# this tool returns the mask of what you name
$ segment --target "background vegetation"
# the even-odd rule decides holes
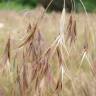
[[[42,4],[45,8],[47,5],[50,1],[51,0],[0,0],[0,9],[5,9],[3,8],[8,9],[14,9],[18,10],[26,8],[35,8],[38,4]],[[96,12],[96,8],[95,3],[96,5],[96,0],[83,0],[84,3],[88,12]],[[64,1],[62,0],[61,1],[60,3],[59,0],[54,0],[52,5],[50,7],[51,10],[55,10],[53,9],[58,10],[62,10],[63,4],[62,2]],[[75,0],[76,4],[76,7],[77,11],[83,11],[82,7],[79,0]],[[68,10],[68,7],[70,12],[70,9],[71,5],[70,0],[66,0],[67,4],[66,5]]]

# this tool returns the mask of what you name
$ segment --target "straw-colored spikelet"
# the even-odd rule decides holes
[[[21,47],[24,46],[24,53],[26,57],[26,59],[29,59],[30,61],[34,61],[38,58],[40,58],[40,55],[41,57],[43,51],[42,46],[44,47],[44,40],[42,35],[40,31],[40,29],[39,31],[36,27],[36,25],[32,28],[30,24],[29,23],[30,28],[30,30],[28,26],[27,32],[28,30],[30,31],[26,33],[29,35],[25,37],[27,38],[25,40],[21,45]]]
[[[70,46],[74,41],[75,43],[77,33],[76,30],[76,20],[74,20],[72,15],[71,14],[67,28],[67,36],[66,41],[70,40]]]
[[[60,47],[57,47],[57,52],[59,64],[59,78],[57,82],[56,90],[58,90],[58,92],[62,90],[63,84],[62,86],[64,75],[64,71],[65,73],[63,65],[64,61],[63,58],[65,57],[62,57],[62,53],[61,52]]]
[[[35,34],[37,28],[37,24],[36,23],[29,34],[27,34],[26,38],[23,43],[19,45],[19,48],[25,45],[33,38],[34,38],[34,34]],[[27,30],[28,30],[28,29],[27,28]]]
[[[30,23],[29,24],[27,29],[27,33],[30,33],[32,31],[32,27]]]
[[[6,64],[8,60],[10,63],[10,37],[9,37],[7,42],[5,48],[3,56],[3,64]]]
[[[88,52],[89,47],[88,40],[88,34],[86,29],[85,27],[84,38],[84,43],[83,47],[85,52]]]
[[[1,71],[8,70],[6,71],[10,72],[10,65],[11,67],[10,60],[10,35],[9,37],[5,47],[3,55],[1,61]]]
[[[23,92],[22,87],[20,74],[21,71],[18,65],[17,67],[17,77],[16,81],[19,86],[20,95],[23,96]]]
[[[65,9],[64,7],[61,15],[60,24],[60,32],[63,36],[64,35],[65,29],[64,25],[65,27]]]
[[[23,89],[25,92],[28,87],[27,76],[27,69],[26,64],[23,64]]]

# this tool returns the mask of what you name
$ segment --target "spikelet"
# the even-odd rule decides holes
[[[58,91],[58,94],[62,89],[62,82],[60,78],[57,82],[56,89],[54,90]]]
[[[66,41],[70,40],[70,45],[75,42],[77,33],[76,28],[76,20],[74,20],[72,15],[71,14],[67,28],[67,36]]]
[[[78,71],[80,71],[80,69],[83,63],[84,59],[87,60],[88,63],[90,68],[92,68],[90,69],[94,71],[92,65],[91,58],[89,53],[89,49],[88,38],[88,34],[86,33],[86,29],[85,27],[84,39],[83,52],[82,59],[81,59]]]
[[[1,65],[1,71],[0,72],[2,72],[3,70],[3,72],[7,70],[7,72],[10,72],[10,65],[11,67],[10,62],[10,35],[9,37],[5,47],[3,55],[2,56],[1,63],[0,67]]]
[[[60,24],[60,34],[64,35],[65,29],[64,25],[65,27],[65,9],[64,7],[61,15]]]
[[[84,45],[83,46],[84,52],[88,52],[89,47],[88,40],[88,35],[85,27],[84,38]]]
[[[3,56],[3,64],[6,64],[8,60],[10,63],[10,37],[9,37],[7,42],[5,48]]]
[[[19,86],[20,95],[23,96],[23,93],[21,80],[20,73],[21,71],[18,65],[17,64],[17,68],[16,72],[17,70],[17,75],[16,82]]]
[[[30,33],[32,31],[32,27],[30,23],[29,24],[27,29],[27,33]]]
[[[56,89],[56,90],[58,93],[59,94],[62,90],[63,86],[62,83],[63,85],[64,72],[65,72],[64,69],[63,64],[64,62],[61,51],[60,47],[61,46],[57,47],[57,52],[59,64],[59,78],[57,82]]]
[[[42,45],[44,48],[44,40],[42,35],[39,29],[37,29],[35,25],[33,28],[31,27],[30,23],[29,25],[31,28],[32,29],[29,29],[31,31],[26,33],[30,36],[26,37],[25,42],[27,43],[24,43],[24,44],[22,42],[21,46],[23,44],[23,45],[24,47],[23,46],[24,50],[24,53],[26,57],[26,58],[28,62],[28,58],[30,62],[33,61],[31,62],[36,61],[36,59],[40,58],[40,56],[41,56],[44,49],[42,49]],[[27,30],[28,32],[28,28]],[[35,30],[34,28],[35,27]],[[34,31],[33,32],[33,30],[34,30]],[[32,34],[33,34],[33,35],[32,36]]]
[[[26,91],[28,87],[27,74],[27,68],[25,64],[23,64],[23,74],[22,72],[23,76],[23,90]]]
[[[35,34],[37,28],[37,24],[35,24],[33,28],[29,34],[27,34],[26,38],[22,44],[20,44],[18,48],[19,48],[27,44],[30,40],[34,38],[34,34]]]

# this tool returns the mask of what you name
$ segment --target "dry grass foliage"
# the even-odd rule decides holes
[[[58,36],[57,37],[50,46],[47,47],[47,42],[45,42],[44,37],[43,39],[42,33],[38,27],[38,24],[41,22],[36,22],[32,27],[31,22],[28,26],[25,37],[19,45],[17,49],[18,52],[14,53],[17,55],[13,56],[11,53],[11,37],[9,36],[7,43],[5,47],[4,53],[2,57],[0,68],[0,75],[3,81],[1,82],[7,82],[5,83],[0,83],[3,87],[4,90],[7,95],[5,96],[96,96],[96,91],[95,93],[96,87],[95,73],[96,67],[95,60],[92,59],[92,55],[91,53],[93,49],[92,50],[93,47],[90,48],[90,45],[88,41],[89,36],[87,34],[86,29],[85,31],[83,40],[84,40],[83,48],[82,52],[77,49],[79,48],[78,47],[75,43],[75,42],[78,38],[77,33],[77,24],[75,14],[71,13],[67,25],[64,25],[64,22],[62,21],[59,23],[63,26],[60,26],[62,32],[59,32]],[[75,51],[75,53],[79,58],[78,63],[75,64],[75,59],[73,54],[69,50],[70,47],[75,48],[71,46],[75,46],[76,50],[78,50],[77,54]],[[18,51],[19,53],[21,49],[21,51],[22,59],[18,65],[18,61],[17,56],[19,57]],[[67,14],[63,13],[65,9],[63,9],[61,20],[65,20],[66,15]],[[70,65],[75,71],[75,73],[72,72],[72,69],[70,69]],[[76,71],[74,68],[75,65],[78,66]],[[39,21],[41,20],[44,13],[43,14],[40,18]],[[54,71],[55,69],[56,66],[57,70],[58,71]],[[70,43],[70,46],[65,43]],[[86,63],[90,64],[89,65],[88,67]],[[55,66],[54,68],[52,68],[52,65]],[[82,53],[84,54],[82,56],[81,53]],[[80,55],[78,56],[78,54],[79,53]],[[67,34],[67,35],[64,34],[68,33]],[[74,51],[74,49],[71,50]],[[85,69],[85,70],[82,69],[86,68]],[[87,68],[84,67],[86,66]]]

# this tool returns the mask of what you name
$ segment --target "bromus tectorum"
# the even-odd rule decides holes
[[[59,31],[56,37],[51,44],[46,44],[49,42],[45,40],[44,35],[42,31],[40,26],[44,16],[45,16],[47,10],[50,6],[53,1],[54,0],[50,0],[50,2],[48,6],[41,15],[32,26],[31,24],[31,20],[27,27],[26,32],[25,38],[21,41],[19,43],[16,49],[16,50],[11,48],[11,34],[9,37],[6,45],[5,48],[3,56],[1,57],[0,74],[0,85],[3,86],[6,96],[95,96],[96,94],[95,89],[96,91],[95,69],[96,71],[95,64],[95,57],[96,53],[94,52],[95,48],[95,38],[95,34],[86,28],[90,28],[89,23],[88,14],[82,0],[80,0],[81,3],[83,7],[87,17],[84,18],[86,27],[83,26],[84,30],[84,32],[78,30],[80,25],[79,22],[78,17],[78,13],[75,12],[76,8],[75,7],[75,1],[71,0],[72,2],[72,8],[73,6],[71,13],[68,14],[65,9],[66,4],[65,0],[64,0],[64,4],[62,12],[60,17],[59,18]],[[47,17],[43,19],[46,21],[46,20]],[[12,55],[13,52],[16,56]],[[73,49],[75,48],[76,50]]]

